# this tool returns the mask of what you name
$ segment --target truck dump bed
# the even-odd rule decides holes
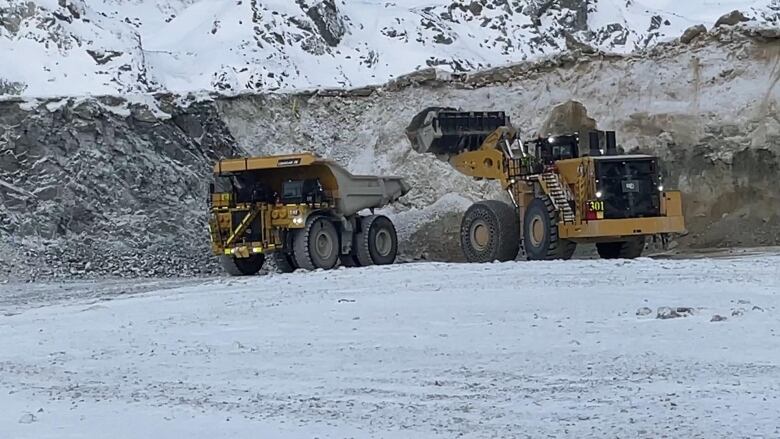
[[[290,179],[319,178],[325,190],[335,199],[337,208],[341,214],[348,216],[369,208],[379,208],[397,200],[412,189],[401,177],[391,176],[354,175],[334,161],[322,158],[310,153],[301,154],[229,159],[219,161],[214,168],[215,175],[222,176],[234,175],[246,172],[252,172],[259,178],[271,185],[276,191],[281,191],[282,182]]]

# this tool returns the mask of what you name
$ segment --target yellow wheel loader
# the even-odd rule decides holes
[[[497,180],[508,193],[513,205],[498,201],[482,201],[474,204],[463,215],[460,231],[461,247],[468,262],[508,261],[516,258],[521,245],[528,260],[570,259],[579,243],[594,243],[601,258],[635,258],[641,256],[647,236],[658,236],[667,241],[671,234],[685,231],[680,192],[663,188],[657,157],[649,155],[620,155],[616,143],[615,132],[594,130],[586,133],[566,133],[522,142],[505,113],[498,111],[467,112],[445,107],[430,107],[417,114],[406,129],[406,134],[414,150],[420,153],[430,153],[447,162],[461,173],[479,179]]]
[[[249,275],[257,273],[264,264],[266,255],[270,255],[281,272],[290,272],[296,269],[333,269],[339,262],[346,266],[359,266],[393,264],[397,253],[397,237],[394,225],[387,216],[373,214],[374,210],[397,200],[409,191],[410,187],[400,177],[353,175],[335,162],[310,153],[287,155],[227,159],[219,161],[214,167],[214,180],[209,189],[209,229],[213,254],[219,257],[224,268],[230,275]],[[363,210],[369,210],[371,215],[359,215]]]

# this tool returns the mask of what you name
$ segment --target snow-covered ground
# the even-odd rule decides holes
[[[776,334],[780,299],[780,253],[680,260],[521,262],[494,264],[413,264],[245,278],[219,278],[169,285],[144,285],[152,291],[118,294],[114,283],[103,293],[55,300],[65,287],[5,285],[0,293],[0,438],[293,437],[578,437],[778,437],[777,409],[780,395],[780,341]],[[658,307],[692,307],[691,315],[669,319],[657,318]],[[712,321],[714,314],[727,319]]]

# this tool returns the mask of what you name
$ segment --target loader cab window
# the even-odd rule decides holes
[[[560,136],[551,136],[547,138],[539,138],[536,142],[536,156],[540,158],[546,163],[551,163],[555,161],[575,158],[579,157],[578,138],[576,135],[564,135]]]

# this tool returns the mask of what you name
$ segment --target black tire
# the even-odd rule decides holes
[[[338,230],[330,220],[323,216],[314,216],[309,219],[305,228],[298,230],[295,234],[293,248],[294,261],[299,268],[310,270],[314,270],[318,268],[327,270],[333,268],[338,261],[340,252],[340,242]]]
[[[519,249],[519,219],[515,208],[503,202],[494,200],[479,201],[468,208],[462,219],[460,230],[461,247],[466,261],[474,263],[483,263],[492,262],[497,260],[503,262],[513,260],[517,257]]]
[[[262,267],[265,261],[265,256],[262,254],[254,254],[247,258],[237,258],[230,256],[220,256],[220,262],[225,271],[232,276],[247,276],[256,274]]]
[[[571,258],[576,248],[576,242],[559,238],[557,214],[550,198],[545,196],[533,200],[526,209],[523,221],[523,246],[528,260],[551,260],[560,259],[567,260]]]
[[[596,245],[598,253],[602,259],[632,259],[640,257],[644,249],[645,241],[645,237],[636,237],[620,242],[615,242],[597,243]]]
[[[278,270],[282,273],[290,273],[294,271],[298,268],[293,257],[293,255],[282,251],[275,251],[272,255],[275,264]]]
[[[340,264],[345,267],[359,267],[361,266],[357,259],[356,255],[351,253],[349,254],[344,254],[340,255]],[[354,246],[353,249],[354,252]]]
[[[370,216],[361,217],[360,231],[356,233],[353,248],[355,262],[360,266],[379,265],[385,265],[392,264],[395,260],[398,246],[396,230],[391,220],[383,215],[370,215]]]

